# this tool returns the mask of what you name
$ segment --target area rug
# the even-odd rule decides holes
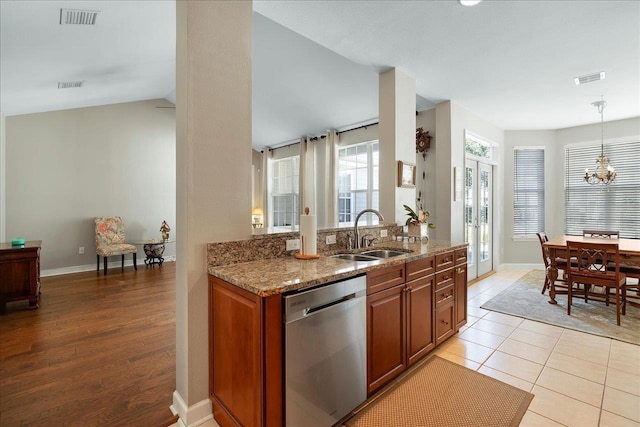
[[[581,297],[574,297],[570,317],[567,313],[567,295],[556,295],[557,305],[549,304],[548,292],[541,294],[545,274],[543,270],[534,270],[527,273],[512,285],[496,296],[482,305],[481,308],[579,331],[640,345],[640,308],[627,305],[626,315],[621,316],[621,326],[617,326],[615,303],[606,306],[604,302],[596,301],[585,302]]]
[[[387,390],[378,398],[363,408],[343,425],[350,427],[455,427],[518,426],[534,396],[527,392],[436,356],[432,356],[416,369]]]

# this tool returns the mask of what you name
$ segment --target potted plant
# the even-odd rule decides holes
[[[427,222],[430,215],[429,211],[426,211],[422,209],[418,209],[417,213],[410,207],[407,205],[403,205],[408,217],[405,224],[408,228],[408,237],[417,237],[421,239],[424,238],[428,239],[428,228],[435,228],[435,224]]]

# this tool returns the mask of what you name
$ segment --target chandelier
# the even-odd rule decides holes
[[[598,184],[607,185],[613,183],[616,177],[616,173],[614,169],[611,165],[608,159],[604,154],[604,134],[603,111],[606,105],[607,104],[602,98],[600,101],[594,102],[591,104],[596,107],[601,117],[601,153],[596,160],[596,167],[594,172],[590,173],[588,167],[585,171],[584,180],[588,183],[594,185]]]

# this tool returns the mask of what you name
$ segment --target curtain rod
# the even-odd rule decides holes
[[[378,122],[373,122],[375,123],[371,123],[363,125],[353,128],[347,129],[340,131],[335,132],[338,134],[338,135],[343,133],[352,131],[360,129],[369,127],[370,126],[377,125],[380,123]],[[416,110],[416,116],[420,115],[419,114],[418,110],[417,112]]]
[[[297,142],[293,142],[288,144],[276,147],[270,148],[269,147],[269,151],[273,151],[277,149],[286,148],[291,146],[296,145],[300,143],[299,139]],[[317,141],[318,139],[322,139],[326,138],[326,135],[320,135],[322,136],[317,137],[319,136],[310,137],[309,140],[313,141]],[[264,150],[260,151],[263,152],[263,151]]]

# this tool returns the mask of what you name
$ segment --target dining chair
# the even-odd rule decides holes
[[[595,237],[610,238],[615,239],[619,238],[620,233],[619,231],[599,230],[583,230],[583,237]]]
[[[572,299],[575,291],[583,292],[586,300],[591,286],[597,286],[605,288],[605,303],[609,306],[609,290],[615,290],[617,325],[620,325],[620,314],[626,315],[626,276],[620,272],[620,257],[618,243],[606,242],[587,242],[567,241],[566,248],[567,259],[575,255],[580,262],[568,265],[568,290],[567,315],[571,314]],[[582,291],[573,287],[580,284],[584,285]],[[609,267],[614,266],[613,270]]]
[[[124,271],[124,255],[132,252],[134,269],[137,270],[136,256],[137,250],[137,246],[125,243],[125,239],[124,226],[122,218],[118,216],[113,217],[94,217],[96,246],[97,260],[97,271],[100,272],[100,256],[103,256],[104,262],[104,275],[107,276],[108,260],[108,256],[121,255],[122,263],[122,270]]]
[[[551,264],[549,249],[543,245],[549,240],[545,232],[538,232],[536,234],[539,240],[541,247],[542,253],[542,257],[544,262],[545,268],[545,273]],[[566,266],[567,262],[565,258],[556,257],[556,264],[559,270],[563,270],[562,276],[558,276],[557,280],[561,282],[565,282],[565,277]],[[545,279],[541,294],[544,294],[546,290],[550,288],[551,284],[546,273],[545,275]]]

